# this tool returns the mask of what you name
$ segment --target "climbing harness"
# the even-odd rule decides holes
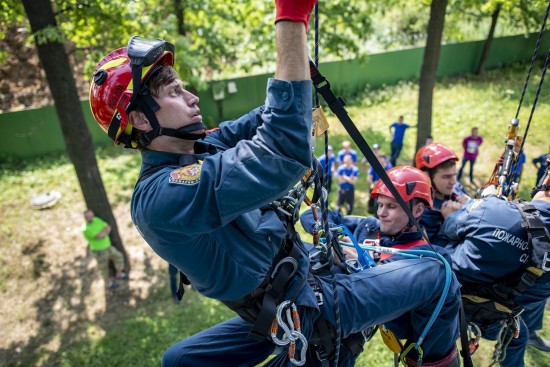
[[[499,332],[493,355],[493,364],[502,362],[506,356],[506,348],[512,339],[519,337],[521,315],[524,309],[514,301],[516,293],[522,293],[535,286],[536,280],[550,271],[550,235],[546,227],[538,215],[537,209],[529,202],[515,200],[510,203],[516,206],[522,218],[522,226],[527,234],[527,242],[529,257],[526,267],[521,274],[495,284],[469,283],[463,284],[462,295],[465,309],[473,318],[471,325],[476,327],[474,345],[470,348],[471,353],[475,352],[482,328],[495,322],[499,322],[501,326]]]

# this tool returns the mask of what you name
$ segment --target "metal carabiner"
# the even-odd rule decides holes
[[[468,331],[469,345],[469,349],[470,355],[473,355],[477,350],[479,346],[479,341],[482,335],[481,331],[478,325],[474,323],[469,323],[467,333]]]
[[[289,355],[289,359],[293,364],[297,366],[303,366],[306,362],[306,355],[308,346],[308,342],[304,335],[300,332],[295,329],[292,333],[295,340],[290,343],[288,355]],[[295,341],[299,339],[302,343],[302,346],[300,355],[300,359],[298,361],[295,357],[296,344]]]
[[[289,277],[290,279],[296,272],[298,267],[298,263],[297,260],[292,257],[286,257],[282,259],[276,264],[274,269],[271,275],[271,279],[272,279],[276,276],[279,269],[284,263],[289,263],[293,265],[293,269]],[[285,301],[288,302],[290,301]]]

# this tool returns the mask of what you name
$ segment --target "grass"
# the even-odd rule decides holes
[[[226,308],[189,290],[181,305],[174,305],[169,294],[167,265],[155,255],[140,237],[129,218],[129,200],[139,170],[140,158],[136,152],[110,147],[96,150],[104,183],[113,207],[121,236],[132,261],[131,280],[115,292],[104,293],[101,280],[80,232],[84,204],[73,167],[65,156],[49,156],[23,162],[3,162],[0,166],[0,207],[3,214],[0,220],[0,291],[4,301],[0,306],[0,329],[3,335],[0,342],[0,365],[13,367],[34,366],[121,366],[125,365],[158,366],[163,351],[173,343],[232,316]],[[452,147],[461,155],[461,141],[475,125],[485,140],[476,167],[476,179],[480,184],[488,178],[503,147],[503,142],[510,119],[515,116],[527,68],[524,64],[491,72],[482,77],[471,76],[445,79],[439,82],[435,91],[432,135],[436,140]],[[379,143],[383,152],[389,153],[389,124],[402,114],[410,124],[416,124],[417,86],[411,82],[374,90],[367,90],[359,96],[348,98],[348,112],[370,144]],[[525,199],[534,181],[535,170],[530,163],[531,159],[548,151],[547,133],[550,123],[544,118],[550,114],[549,93],[543,89],[526,144],[527,161],[519,195]],[[392,353],[381,342],[378,335],[367,345],[357,364],[361,367],[392,366]],[[29,208],[29,200],[35,195],[54,190],[60,191],[64,196],[54,208],[38,211]],[[527,122],[540,69],[536,69],[525,97],[520,116],[522,132]],[[355,215],[366,215],[367,185],[363,168],[358,185]],[[411,163],[414,151],[415,130],[408,130],[399,164]],[[476,366],[489,366],[493,343],[483,340],[474,360]],[[337,149],[347,137],[339,123],[328,113],[331,124],[330,143]],[[528,347],[526,357],[526,366],[550,365],[550,356]],[[546,326],[541,334],[550,339],[550,321],[546,315]],[[324,148],[321,137],[317,145],[317,154]],[[336,197],[332,193],[329,199],[333,205]]]

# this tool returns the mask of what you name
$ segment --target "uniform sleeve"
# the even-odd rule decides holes
[[[376,236],[379,232],[379,220],[374,217],[363,217],[365,218],[360,218],[360,220],[357,224],[356,228],[353,231],[355,237],[358,243],[362,243],[366,239],[371,239],[376,238]]]
[[[287,193],[300,179],[311,165],[310,137],[312,108],[312,88],[311,81],[286,81],[269,79],[266,103],[261,115],[256,114],[246,122],[247,128],[228,127],[219,130],[232,131],[227,136],[219,132],[228,143],[236,142],[238,134],[246,135],[234,147],[205,158],[200,166],[196,167],[193,172],[200,171],[200,176],[194,177],[194,181],[175,182],[167,175],[157,176],[154,184],[146,180],[138,185],[143,185],[144,190],[134,194],[135,204],[134,213],[158,212],[154,219],[148,218],[147,221],[154,221],[153,226],[169,227],[176,231],[184,231],[189,234],[207,233],[226,225],[240,215],[262,207]],[[255,134],[250,138],[250,133],[256,124]]]
[[[486,203],[482,200],[477,200],[466,204],[461,208],[447,217],[443,223],[438,235],[437,243],[447,242],[448,246],[455,247],[459,245],[469,233],[474,231],[481,220],[485,211]]]

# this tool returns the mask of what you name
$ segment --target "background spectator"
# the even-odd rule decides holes
[[[547,158],[550,154],[550,152],[546,154],[541,155],[538,157],[533,159],[532,161],[533,165],[537,168],[537,176],[536,181],[534,186],[538,185],[539,182],[545,174],[546,170],[545,161],[546,163]]]
[[[459,170],[457,179],[461,181],[463,170],[467,162],[470,162],[470,171],[469,175],[470,183],[475,185],[474,180],[473,172],[474,166],[477,156],[479,152],[479,146],[483,143],[483,138],[478,135],[478,128],[474,127],[471,131],[471,135],[463,139],[463,144],[464,151],[462,159],[462,164]]]
[[[397,159],[400,155],[403,145],[404,138],[406,129],[411,128],[417,127],[417,125],[411,126],[404,122],[403,116],[399,116],[397,121],[390,125],[389,129],[392,135],[391,144],[391,156],[390,161],[392,166],[396,166]]]
[[[354,191],[358,176],[359,176],[359,169],[355,164],[350,154],[344,156],[343,160],[343,164],[339,166],[337,172],[339,187],[336,210],[341,210],[342,204],[347,203],[347,215],[352,214],[354,203]]]
[[[344,156],[347,154],[351,156],[353,162],[356,163],[357,161],[357,151],[351,148],[351,143],[346,140],[342,142],[342,149],[338,152],[336,160],[339,164],[343,163]]]
[[[96,216],[92,210],[88,209],[84,213],[85,222],[83,228],[83,235],[87,240],[93,255],[96,259],[98,266],[103,278],[106,289],[113,289],[118,287],[118,283],[109,275],[109,261],[113,262],[116,273],[116,278],[123,279],[128,279],[128,275],[123,271],[124,263],[124,259],[121,252],[111,245],[109,235],[112,227],[100,218]]]

